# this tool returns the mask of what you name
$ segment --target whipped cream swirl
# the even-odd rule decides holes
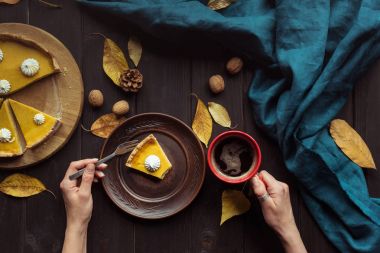
[[[157,171],[160,167],[160,158],[158,156],[154,155],[149,155],[145,160],[144,165],[146,169],[150,172],[153,172]]]
[[[40,67],[38,61],[32,58],[27,58],[29,59],[24,60],[21,65],[21,70],[24,75],[30,77],[34,76],[39,71]]]
[[[9,129],[5,128],[1,128],[0,131],[0,142],[4,142],[3,143],[7,142],[11,142],[12,136],[11,131]]]
[[[0,80],[0,95],[3,95],[8,94],[11,89],[11,85],[9,81],[4,79],[2,80]]]
[[[35,114],[33,119],[35,124],[37,125],[41,125],[45,123],[45,117],[42,113],[38,113],[36,114]]]

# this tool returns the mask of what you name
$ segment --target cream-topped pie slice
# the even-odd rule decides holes
[[[38,80],[60,71],[57,62],[48,51],[33,41],[25,39],[21,36],[17,36],[9,34],[0,34],[0,46],[2,58],[0,61],[0,96],[5,96],[13,93],[21,89]]]
[[[0,157],[9,157],[22,155],[25,151],[25,147],[23,137],[19,133],[16,120],[14,119],[8,100],[4,100],[1,106],[0,113]]]
[[[130,155],[126,162],[126,166],[158,178],[163,179],[168,172],[172,167],[172,165],[166,155],[164,151],[153,134],[150,134],[137,145]]]
[[[16,119],[19,125],[25,139],[27,148],[31,148],[37,145],[42,142],[58,129],[60,125],[60,121],[56,118],[41,111],[37,109],[14,100],[8,99]]]

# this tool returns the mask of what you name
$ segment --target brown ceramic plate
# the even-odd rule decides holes
[[[126,167],[125,164],[129,154],[115,158],[110,162],[108,167],[105,171],[106,177],[101,181],[106,192],[113,202],[124,211],[134,216],[146,219],[158,219],[174,215],[189,205],[197,195],[203,183],[205,174],[205,157],[202,145],[189,127],[181,121],[171,116],[157,113],[146,113],[137,115],[130,118],[115,130],[105,142],[102,149],[101,156],[105,156],[113,152],[118,145],[123,142],[136,139],[141,140],[152,133],[158,140],[172,164],[172,168],[163,180],[156,179],[150,176],[135,170]]]

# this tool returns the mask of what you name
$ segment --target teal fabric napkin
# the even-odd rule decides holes
[[[146,0],[112,1],[80,0],[84,5],[91,6],[102,11],[107,11],[138,25],[145,31],[153,35],[180,43],[183,38],[177,34],[187,32],[204,36],[236,51],[257,65],[251,87],[248,95],[252,103],[255,119],[262,128],[277,141],[282,151],[286,166],[296,177],[301,187],[304,199],[310,211],[327,237],[342,252],[380,252],[380,199],[370,198],[362,170],[345,156],[330,137],[327,126],[344,104],[348,95],[357,79],[380,54],[380,2],[367,0],[357,1],[319,0],[307,1],[285,0],[281,1],[249,0],[239,0],[228,8],[217,12],[206,7],[204,1],[178,0]]]

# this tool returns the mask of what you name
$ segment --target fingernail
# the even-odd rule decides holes
[[[253,178],[253,184],[257,185],[256,184],[258,183],[258,177],[256,174]]]
[[[105,178],[105,174],[104,173],[100,171],[99,173],[98,171],[98,176],[103,178],[104,176]]]
[[[93,166],[87,166],[86,169],[87,172],[90,173],[94,173],[95,171],[95,167]]]
[[[105,168],[109,165],[105,163],[103,163],[98,166],[101,167]]]

